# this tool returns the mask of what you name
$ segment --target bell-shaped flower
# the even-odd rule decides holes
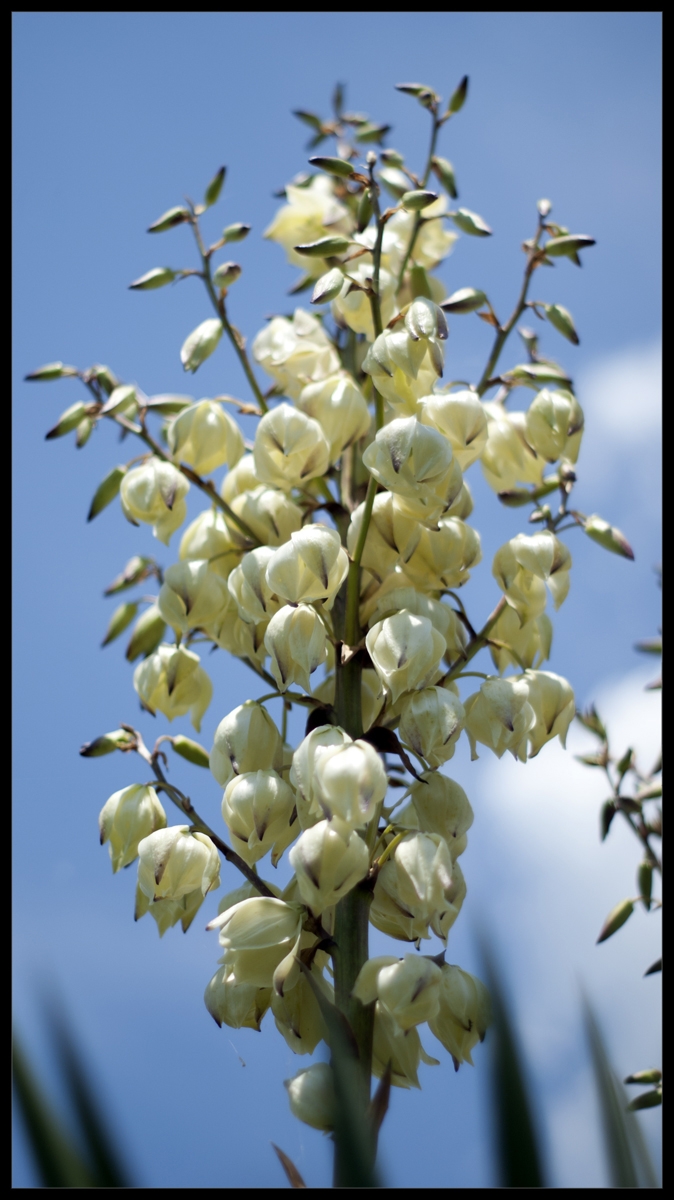
[[[249,659],[263,665],[267,652],[263,642],[268,623],[267,619],[256,624],[243,621],[240,616],[235,599],[228,590],[228,604],[219,617],[218,621],[209,626],[208,634],[220,648],[238,657]]]
[[[254,985],[238,983],[227,967],[221,967],[212,978],[205,989],[204,1000],[206,1007],[218,1026],[226,1025],[232,1028],[249,1028],[260,1031],[262,1019],[270,1005],[272,993],[271,988],[260,988]]]
[[[454,886],[454,875],[460,882],[462,878],[458,864],[453,865],[447,844],[441,835],[411,832],[403,837],[390,859],[385,862],[378,881],[383,891],[387,892],[401,911],[411,918],[406,935],[409,941],[428,936],[427,929],[429,924],[439,937],[446,941],[447,932],[456,918],[463,898],[460,887]],[[371,912],[373,923],[378,923]]]
[[[428,921],[414,916],[400,900],[397,895],[396,888],[397,873],[395,863],[389,858],[384,864],[377,877],[369,914],[370,923],[384,934],[395,939],[419,944],[421,939],[429,939]]]
[[[313,777],[313,797],[327,819],[339,818],[352,828],[362,828],[371,821],[386,794],[388,783],[381,757],[368,741],[358,740],[326,747],[315,758]]]
[[[121,482],[120,489],[121,506],[125,516],[133,523],[142,522],[152,524],[154,536],[167,545],[173,532],[184,522],[187,511],[185,498],[190,486],[184,475],[170,463],[152,457],[140,466],[127,471]]]
[[[504,609],[490,631],[490,652],[495,666],[501,674],[509,665],[522,668],[537,668],[550,656],[553,628],[549,617],[545,612],[521,625],[519,616],[513,607],[508,604]]]
[[[234,466],[244,453],[244,438],[239,426],[217,401],[204,399],[188,407],[176,416],[169,426],[167,435],[169,448],[174,457],[190,465],[200,475],[208,475],[222,465]]]
[[[167,821],[165,812],[154,788],[148,785],[131,785],[111,795],[100,812],[99,823],[101,845],[108,841],[113,873],[130,864],[137,857],[139,842],[155,831],[166,827]]]
[[[397,326],[394,330],[387,329],[374,341],[365,358],[362,369],[371,376],[375,387],[385,398],[397,416],[409,416],[416,412],[417,403],[420,398],[431,393],[442,368],[442,362],[433,361],[432,354],[434,350],[430,343],[422,339],[414,340],[406,328]]]
[[[502,405],[491,402],[484,405],[488,420],[487,441],[481,454],[483,472],[488,483],[497,493],[510,491],[519,484],[527,483],[540,484],[544,462],[531,447],[526,438],[525,414],[520,412],[507,412]]]
[[[234,775],[239,775],[253,771],[282,771],[283,749],[280,734],[272,718],[263,706],[253,701],[247,701],[230,712],[219,724],[215,733],[213,746],[210,755],[210,769],[219,784],[225,788]]]
[[[456,871],[456,859],[464,852],[467,842],[467,832],[473,822],[474,814],[466,793],[458,783],[436,771],[424,773],[410,788],[410,793],[416,826],[422,832],[441,835],[448,847],[453,865],[453,876]]]
[[[139,866],[138,871],[138,886],[151,902],[165,898],[178,900],[199,888],[202,897],[220,884],[218,851],[208,836],[198,832],[192,832],[187,825],[159,829],[142,839],[138,847]]]
[[[545,743],[557,736],[565,747],[568,729],[575,715],[575,699],[573,690],[566,679],[550,672],[527,670],[524,677],[528,685],[528,698],[535,715],[535,723],[529,733],[529,757],[534,757]]]
[[[320,1041],[327,1038],[327,1031],[314,990],[304,975],[300,974],[293,987],[284,991],[282,996],[276,991],[272,992],[271,1006],[277,1028],[292,1051],[297,1054],[312,1054]],[[332,1002],[334,992],[314,963],[311,970],[312,978],[315,984],[323,993],[328,1001]]]
[[[494,557],[492,572],[508,603],[518,614],[523,623],[540,615],[545,606],[545,594],[544,583],[548,584],[556,609],[560,606],[568,593],[570,581],[571,556],[566,546],[561,543],[552,532],[545,530],[530,536],[519,534],[501,547]]]
[[[384,701],[384,696],[379,679],[375,671],[370,668],[365,668],[361,673],[361,711],[363,728],[364,732],[371,728],[382,709]],[[324,678],[318,686],[314,687],[313,692],[314,697],[329,707],[334,706],[335,696],[335,676],[332,672]]]
[[[235,496],[240,496],[242,492],[251,492],[260,486],[260,481],[255,473],[255,460],[249,451],[240,458],[237,464],[228,471],[220,486],[220,495],[230,505]]]
[[[315,609],[308,604],[286,604],[271,618],[264,636],[264,645],[271,658],[271,670],[280,692],[284,692],[295,682],[306,692],[312,691],[308,676],[328,658],[327,641],[324,625]]]
[[[526,437],[529,444],[542,459],[551,463],[563,457],[572,463],[577,460],[584,423],[584,414],[574,394],[565,390],[554,391],[544,388],[536,396],[526,413],[525,424]]]
[[[324,820],[303,832],[291,850],[289,856],[291,865],[295,871],[300,895],[305,904],[317,915],[344,897],[366,875],[369,868],[369,852],[365,843],[356,831],[337,817],[330,821]]]
[[[192,724],[196,730],[200,730],[201,720],[212,698],[212,685],[209,677],[200,665],[199,655],[181,646],[162,644],[136,667],[133,678],[133,683],[143,706],[151,712],[160,711],[170,720],[189,712]]]
[[[302,487],[310,480],[325,473],[329,465],[330,451],[328,442],[318,422],[287,403],[282,403],[267,413],[258,424],[254,445],[255,472],[263,483],[288,491],[294,487]]]
[[[403,1034],[408,1030],[433,1018],[438,1013],[441,979],[440,968],[427,958],[411,955],[406,955],[402,958],[387,956],[376,957],[367,961],[361,969],[351,994],[366,1006],[376,1000],[392,1019],[397,1030]]]
[[[339,356],[318,319],[311,314],[299,308],[295,312],[292,320],[282,317],[274,317],[254,339],[252,349],[255,359],[274,379],[281,392],[296,401],[305,385],[322,380],[335,373],[341,367]],[[256,454],[256,472],[264,479],[260,471]]]
[[[235,775],[226,786],[222,802],[222,816],[230,832],[233,847],[249,865],[253,865],[268,852],[272,850],[272,864],[276,865],[281,855],[295,835],[299,832],[299,825],[291,826],[291,820],[294,816],[295,798],[292,790],[276,771],[267,769]]]
[[[367,634],[366,645],[376,671],[392,703],[405,692],[426,687],[435,681],[440,673],[439,666],[446,649],[445,639],[437,632],[429,618],[419,616],[405,609],[375,624]]]
[[[491,1006],[488,992],[480,980],[454,965],[444,964],[441,969],[442,978],[440,992],[439,1012],[429,1022],[430,1029],[452,1057],[457,1070],[463,1061],[472,1065],[471,1051],[478,1042],[483,1040],[488,1026],[491,1022]]]
[[[395,498],[389,491],[376,494],[364,546],[361,564],[380,582],[390,573],[399,561],[406,562],[415,549],[420,536],[420,527],[418,521],[400,510],[395,502]],[[353,511],[347,534],[347,547],[353,558],[359,541],[365,505],[361,504]]]
[[[509,677],[504,679],[498,678],[489,678],[481,685],[480,690],[467,698],[464,703],[466,715],[465,726],[471,747],[471,759],[477,759],[476,742],[487,745],[500,759],[507,749],[524,763],[527,757],[527,740],[536,719],[535,712],[529,701],[529,689],[526,677]]]
[[[231,573],[228,580],[229,593],[235,600],[241,620],[254,624],[264,621],[268,621],[281,605],[281,601],[268,583],[266,575],[267,566],[274,553],[272,547],[262,546],[246,553],[239,564]]]
[[[328,609],[332,608],[337,593],[348,573],[349,563],[348,555],[341,545],[339,534],[336,530],[320,524],[311,524],[292,534],[290,540],[273,552],[267,565],[266,576],[268,586],[279,598],[293,604],[323,601]]]
[[[462,481],[460,477],[453,495],[448,499],[452,477],[456,475],[456,467],[452,470],[452,450],[449,441],[435,429],[423,425],[414,417],[395,419],[378,431],[374,442],[363,453],[363,463],[379,483],[398,496],[404,503],[404,510],[417,519],[432,521],[445,510],[458,493]]]
[[[337,747],[351,744],[352,740],[340,727],[331,725],[317,726],[303,740],[294,752],[288,779],[297,792],[298,814],[302,829],[308,829],[324,816],[318,798],[317,768],[323,756]]]
[[[171,565],[164,573],[164,580],[158,596],[158,608],[163,618],[177,633],[184,634],[191,629],[200,628],[204,629],[216,622],[228,605],[227,584],[218,575],[211,571],[207,560],[188,559]]]
[[[320,382],[307,385],[301,392],[297,405],[305,414],[318,422],[328,441],[330,448],[330,463],[336,463],[346,448],[367,434],[370,428],[371,418],[366,399],[349,374],[344,370]]]
[[[303,516],[302,510],[292,501],[288,495],[274,487],[260,485],[250,491],[245,491],[235,496],[231,502],[232,511],[245,523],[260,542],[271,547],[280,546],[288,540],[292,533],[301,529]],[[231,519],[228,523],[230,535],[234,543],[243,547],[250,547],[250,540]]]
[[[419,590],[436,591],[461,587],[469,578],[469,570],[481,561],[481,546],[479,534],[470,526],[457,517],[445,516],[439,520],[437,530],[421,528],[419,541],[414,553],[404,566],[405,575]]]
[[[448,517],[457,517],[464,521],[466,521],[473,511],[474,507],[472,494],[467,483],[464,478],[460,491],[448,509],[445,515]]]
[[[271,987],[277,970],[286,958],[292,958],[299,942],[304,909],[298,904],[290,904],[275,898],[259,896],[241,901],[220,914],[208,924],[207,929],[219,929],[219,940],[224,949],[223,964],[229,967],[237,983],[247,983],[260,987]]]
[[[359,262],[346,264],[346,276],[341,290],[332,303],[333,316],[357,334],[363,334],[368,342],[372,342],[376,337],[369,294],[373,286],[374,268],[372,262],[364,259]],[[396,310],[396,280],[385,267],[380,267],[379,278],[379,298],[382,323],[388,324]]]
[[[486,446],[487,438],[487,418],[481,401],[475,391],[467,389],[455,392],[435,394],[422,398],[419,402],[419,419],[425,424],[433,427],[446,437],[451,444],[454,455],[463,472],[478,459]]]
[[[311,274],[320,275],[324,270],[324,260],[297,254],[295,246],[318,241],[323,237],[338,233],[349,233],[353,226],[353,219],[348,210],[334,195],[334,180],[326,174],[318,173],[304,186],[287,185],[285,191],[287,202],[278,210],[263,236],[278,243],[283,247],[290,263]]]
[[[204,511],[187,527],[181,538],[179,556],[181,560],[206,560],[210,570],[223,579],[227,579],[231,571],[241,559],[241,551],[233,540],[222,512],[212,508]]]
[[[465,718],[465,711],[458,697],[445,688],[435,686],[418,691],[405,698],[402,704],[399,734],[403,742],[435,768],[452,758]]]
[[[165,897],[152,899],[137,885],[136,890],[135,912],[134,916],[136,921],[149,912],[157,925],[160,938],[170,928],[180,922],[183,932],[187,932],[205,899],[200,886],[177,899]]]
[[[406,587],[393,586],[390,591],[382,589],[379,597],[369,617],[369,624],[374,625],[404,608],[420,617],[427,617],[433,626],[443,637],[447,645],[447,653],[453,658],[463,653],[468,637],[465,628],[452,608],[448,605],[423,594],[408,584]]]
[[[403,1088],[420,1087],[418,1079],[418,1069],[421,1062],[431,1065],[439,1065],[438,1060],[427,1055],[423,1048],[417,1028],[413,1027],[402,1034],[394,1019],[378,1001],[375,1007],[372,1071],[375,1077],[381,1078],[390,1068],[392,1085]]]
[[[328,1063],[318,1062],[309,1067],[301,1070],[291,1079],[283,1082],[288,1092],[290,1110],[294,1116],[311,1127],[328,1133],[334,1129],[336,1101],[332,1069]]]

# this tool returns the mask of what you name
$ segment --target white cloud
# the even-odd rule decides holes
[[[557,1173],[556,1186],[588,1186],[602,1159],[594,1098],[589,1083],[580,1086],[579,1072],[582,1068],[580,988],[585,989],[597,1011],[615,1066],[620,1074],[659,1063],[659,976],[643,980],[643,972],[659,954],[660,917],[638,909],[617,935],[597,948],[595,939],[608,912],[619,900],[636,894],[635,871],[640,858],[639,843],[623,821],[615,820],[605,844],[599,842],[597,817],[608,790],[602,770],[584,767],[572,757],[597,744],[577,725],[572,726],[566,753],[557,742],[547,745],[536,759],[524,765],[508,760],[485,759],[469,788],[477,815],[472,837],[477,840],[485,877],[482,882],[468,875],[469,889],[483,920],[489,913],[490,933],[515,988],[526,1050],[546,1099],[551,1155]],[[660,694],[642,690],[654,671],[642,669],[598,689],[597,705],[618,753],[632,745],[645,770],[652,765],[660,745]],[[590,1128],[593,1136],[578,1140],[580,1128]],[[575,1144],[573,1163],[567,1151]]]
[[[662,349],[660,341],[648,345],[633,347],[597,360],[579,376],[578,389],[584,407],[598,433],[630,448],[635,442],[648,442],[660,432],[661,424],[662,369]]]

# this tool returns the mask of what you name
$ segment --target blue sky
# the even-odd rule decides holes
[[[155,733],[139,712],[120,645],[97,649],[113,605],[100,592],[133,553],[155,552],[167,565],[178,551],[160,549],[147,529],[132,530],[115,505],[86,526],[88,503],[103,474],[127,455],[106,428],[77,453],[70,438],[45,444],[44,432],[79,395],[75,384],[23,385],[24,373],[55,358],[83,367],[101,361],[148,392],[246,393],[238,363],[225,345],[187,384],[179,362],[179,345],[209,312],[195,280],[151,294],[130,293],[127,284],[154,265],[193,266],[187,230],[147,237],[147,225],[186,193],[197,199],[221,162],[229,167],[224,197],[206,222],[207,235],[238,219],[254,227],[236,254],[244,269],[230,300],[233,320],[252,339],[268,313],[291,311],[287,290],[295,277],[279,248],[259,238],[280,202],[271,195],[306,164],[305,130],[289,113],[299,106],[326,114],[334,81],[346,82],[348,106],[394,126],[388,142],[421,166],[427,141],[426,114],[392,85],[417,78],[447,95],[465,72],[470,76],[469,102],[444,133],[440,151],[455,163],[461,203],[481,214],[495,230],[492,239],[461,238],[439,274],[449,290],[470,285],[487,289],[499,315],[512,308],[522,269],[521,241],[534,231],[536,199],[550,196],[559,222],[598,239],[580,271],[565,261],[536,280],[535,296],[570,308],[582,340],[575,349],[546,327],[541,349],[564,362],[576,382],[587,421],[576,504],[618,524],[636,550],[632,564],[572,534],[572,593],[556,618],[551,668],[569,677],[580,703],[603,695],[617,727],[651,754],[658,705],[631,644],[656,631],[660,599],[652,569],[660,559],[660,16],[656,13],[319,13],[20,13],[14,15],[14,769],[15,1013],[28,1046],[45,1061],[37,994],[52,987],[66,1000],[142,1186],[280,1186],[270,1140],[284,1147],[315,1187],[327,1182],[329,1143],[289,1117],[281,1081],[300,1067],[271,1025],[259,1035],[217,1029],[202,1006],[202,990],[215,969],[217,950],[200,917],[186,938],[174,930],[160,942],[148,920],[132,924],[134,871],[114,878],[97,840],[97,814],[109,793],[135,780],[121,755],[88,762],[77,757],[79,744],[129,718]],[[449,771],[465,785],[477,816],[464,862],[470,892],[450,945],[450,960],[476,970],[475,927],[488,930],[506,970],[540,1102],[553,1182],[558,1186],[601,1185],[605,1180],[578,1012],[579,978],[595,1001],[620,1073],[657,1062],[657,980],[640,981],[659,921],[638,914],[617,938],[596,950],[593,941],[608,909],[631,889],[638,852],[617,834],[600,847],[595,833],[602,788],[556,747],[528,766],[456,756]],[[396,1093],[383,1142],[385,1176],[395,1186],[489,1186],[492,1180],[485,1103],[485,1053],[455,1077],[448,1060],[424,1073],[422,1093]],[[496,601],[488,564],[497,547],[521,528],[520,512],[502,509],[475,475],[475,521],[485,556],[465,596],[480,619]],[[489,328],[470,315],[452,321],[447,353],[453,378],[478,378],[490,344]],[[252,693],[246,668],[217,655],[214,699],[203,726],[206,745],[220,717]],[[173,770],[214,822],[219,819],[219,789],[186,765]],[[14,1186],[34,1180],[18,1134]],[[650,1138],[660,1114],[645,1113],[643,1127]]]

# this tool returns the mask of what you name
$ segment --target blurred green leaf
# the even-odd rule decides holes
[[[659,1187],[654,1170],[637,1121],[628,1110],[627,1097],[611,1067],[596,1018],[586,998],[583,1002],[585,1024],[589,1043],[599,1099],[611,1187]]]
[[[485,967],[486,982],[491,996],[493,1016],[491,1035],[493,1043],[491,1086],[497,1137],[497,1152],[500,1187],[520,1188],[545,1186],[541,1162],[541,1155],[532,1118],[532,1105],[526,1082],[524,1065],[498,972],[489,948],[482,941],[481,950]]]
[[[13,1041],[12,1059],[14,1089],[38,1173],[43,1187],[92,1187],[97,1185],[92,1174],[55,1115],[52,1107],[31,1069],[15,1034]]]

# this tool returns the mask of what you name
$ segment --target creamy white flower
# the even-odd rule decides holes
[[[252,490],[240,493],[231,500],[231,508],[246,524],[259,541],[265,545],[275,547],[287,542],[292,533],[302,528],[303,512],[284,491],[263,485],[259,485]],[[228,526],[233,543],[246,548],[250,547],[250,541],[230,519]]]
[[[575,396],[571,392],[563,390],[554,391],[544,388],[538,393],[527,411],[525,421],[525,429],[527,441],[540,457],[551,463],[562,457],[573,463],[577,461],[584,422],[583,412]]]
[[[399,561],[406,562],[415,549],[421,533],[419,522],[398,508],[390,491],[376,494],[361,560],[363,566],[380,582],[390,573]],[[347,547],[351,557],[355,554],[361,531],[365,505],[361,504],[353,511],[347,534]]]
[[[338,461],[344,449],[368,433],[371,421],[370,413],[364,396],[347,371],[341,371],[324,380],[304,387],[297,401],[297,407],[319,423],[329,443],[331,464]]]
[[[481,981],[454,965],[444,964],[441,969],[442,976],[438,1014],[429,1020],[430,1029],[451,1055],[456,1069],[464,1061],[472,1064],[471,1051],[478,1042],[483,1040],[488,1026],[491,1022],[491,1007],[488,993]]]
[[[442,978],[440,968],[427,958],[407,954],[402,958],[387,956],[376,957],[367,961],[361,969],[353,989],[353,995],[366,1005],[376,1000],[391,1018],[400,1034],[436,1016],[439,1009]]]
[[[292,534],[290,540],[273,552],[269,559],[266,571],[267,584],[271,591],[282,599],[292,603],[324,601],[326,608],[330,609],[347,574],[349,565],[348,555],[341,545],[339,534],[336,530],[320,524],[311,524]]]
[[[341,291],[332,303],[333,314],[357,334],[364,334],[368,341],[374,341],[375,334],[371,305],[368,291],[373,287],[374,265],[361,259],[353,263],[345,264],[346,277]],[[379,292],[382,323],[386,325],[396,312],[396,302],[395,298],[396,280],[383,266],[379,274]]]
[[[453,462],[452,448],[446,437],[431,427],[423,425],[414,417],[395,419],[378,431],[374,442],[363,453],[363,463],[378,482],[400,498],[404,510],[412,517],[431,522],[445,510],[460,491],[463,477]]]
[[[296,1117],[313,1128],[327,1132],[334,1128],[335,1112],[335,1095],[332,1069],[327,1063],[317,1062],[309,1067],[301,1070],[291,1080],[286,1080],[284,1084],[287,1089],[291,1112]]]
[[[202,717],[212,698],[212,684],[206,672],[201,668],[199,656],[183,647],[163,644],[136,667],[133,678],[133,683],[143,705],[151,712],[158,709],[170,720],[189,711],[192,724],[199,732]]]
[[[327,657],[327,641],[325,628],[317,612],[310,605],[284,605],[271,619],[264,635],[264,645],[271,658],[271,669],[280,691],[284,692],[295,682],[307,692],[311,690],[309,676]]]
[[[219,929],[219,940],[224,949],[223,964],[229,967],[237,983],[248,983],[260,987],[272,987],[275,973],[287,957],[293,956],[300,939],[303,910],[300,905],[287,903],[279,899],[259,896],[238,902],[211,921],[206,929]]]
[[[124,515],[133,523],[142,522],[152,524],[154,536],[168,546],[171,535],[184,521],[187,510],[184,498],[190,486],[184,475],[171,464],[156,458],[150,458],[140,466],[132,469],[125,474],[120,484],[120,499]]]
[[[524,763],[527,757],[527,739],[536,719],[534,710],[529,702],[529,688],[525,677],[509,677],[505,679],[489,678],[481,685],[480,690],[467,698],[464,703],[466,715],[465,726],[471,747],[471,758],[477,759],[476,741],[486,745],[500,758],[507,749]]]
[[[526,483],[541,484],[544,459],[539,458],[526,439],[525,430],[525,414],[520,412],[507,412],[502,405],[493,402],[483,404],[488,421],[487,441],[481,454],[483,472],[488,483],[497,493],[511,490],[518,484]]]
[[[438,767],[452,757],[465,719],[465,711],[458,697],[443,687],[431,687],[412,693],[402,701],[399,735],[404,743],[409,746],[433,767]]]
[[[192,832],[187,825],[160,829],[143,838],[138,845],[139,868],[138,873],[138,884],[142,892],[152,901],[165,898],[178,900],[199,888],[203,897],[211,889],[219,886],[219,855],[210,838],[200,832]]]
[[[227,579],[231,570],[240,561],[241,551],[234,543],[222,512],[215,509],[205,509],[187,528],[182,535],[179,554],[180,560],[206,560],[210,570],[223,579]]]
[[[536,720],[529,734],[530,744],[530,757],[534,757],[546,742],[557,736],[565,747],[568,728],[575,715],[575,699],[573,690],[566,679],[550,672],[527,670],[524,675],[528,688],[528,698],[534,712]]]
[[[139,842],[151,833],[166,826],[167,822],[166,815],[154,788],[148,785],[132,785],[111,795],[101,811],[99,818],[100,840],[102,845],[108,841],[113,873],[130,864],[137,857]]]
[[[330,452],[328,443],[318,422],[284,402],[267,413],[260,421],[256,433],[254,447],[254,457],[256,473],[263,482],[288,491],[292,488],[303,486],[311,479],[324,474],[329,464]]]
[[[416,588],[428,591],[439,591],[444,589],[461,587],[468,579],[470,569],[481,561],[481,547],[479,533],[457,517],[446,516],[439,519],[437,530],[421,527],[419,541],[413,554],[404,565],[404,573]]]
[[[168,444],[173,456],[192,466],[200,475],[208,475],[219,466],[226,464],[231,467],[241,458],[244,452],[244,441],[242,432],[237,423],[217,401],[204,399],[183,410],[170,424],[168,430]]]
[[[212,978],[206,988],[204,995],[204,1002],[209,1012],[219,1026],[223,1024],[233,1028],[249,1028],[260,1031],[262,1019],[269,1007],[272,994],[271,988],[259,988],[254,985],[238,983],[227,967],[221,967]]]
[[[205,628],[217,622],[228,606],[227,585],[220,577],[209,569],[209,563],[205,560],[190,559],[173,564],[164,572],[164,580],[158,596],[158,608],[165,621],[178,633],[184,634],[190,629]]]
[[[366,875],[369,868],[369,854],[366,844],[354,829],[336,817],[331,820],[324,820],[304,831],[290,851],[289,860],[296,874],[300,897],[316,916],[340,900]]]
[[[487,417],[483,406],[476,392],[468,389],[454,392],[426,396],[420,399],[418,415],[422,423],[432,426],[447,438],[451,445],[456,459],[464,471],[479,458],[486,445],[487,439]]]
[[[339,370],[341,363],[338,355],[319,320],[310,313],[297,308],[291,321],[284,317],[274,317],[255,337],[252,347],[254,357],[274,380],[283,393],[296,400],[307,384],[325,379]],[[256,459],[256,469],[259,475],[259,467]]]
[[[215,733],[213,747],[210,754],[210,769],[219,784],[224,788],[234,775],[259,770],[270,770],[281,771],[283,759],[281,736],[266,708],[253,701],[247,701],[230,712],[219,724]]]
[[[264,621],[268,621],[281,605],[281,601],[267,582],[266,572],[268,564],[274,553],[272,547],[262,546],[251,551],[244,555],[239,565],[231,573],[228,580],[228,588],[237,605],[239,614],[243,621],[254,624]]]
[[[425,687],[439,676],[439,665],[446,648],[445,640],[437,631],[428,618],[417,616],[405,609],[373,626],[366,638],[367,649],[384,688],[394,703],[403,692]]]
[[[233,847],[249,865],[253,865],[268,852],[272,850],[272,865],[276,865],[281,855],[299,831],[299,825],[291,826],[291,819],[294,815],[295,799],[293,791],[275,770],[259,770],[235,775],[226,786],[222,802],[222,816],[229,829]]]
[[[335,198],[333,180],[325,174],[316,174],[306,186],[287,185],[285,190],[287,203],[279,209],[272,222],[264,232],[264,236],[279,243],[286,252],[289,261],[311,275],[321,275],[324,269],[324,260],[298,254],[293,248],[297,245],[308,244],[331,234],[349,233],[353,225],[353,220],[345,206]]]

